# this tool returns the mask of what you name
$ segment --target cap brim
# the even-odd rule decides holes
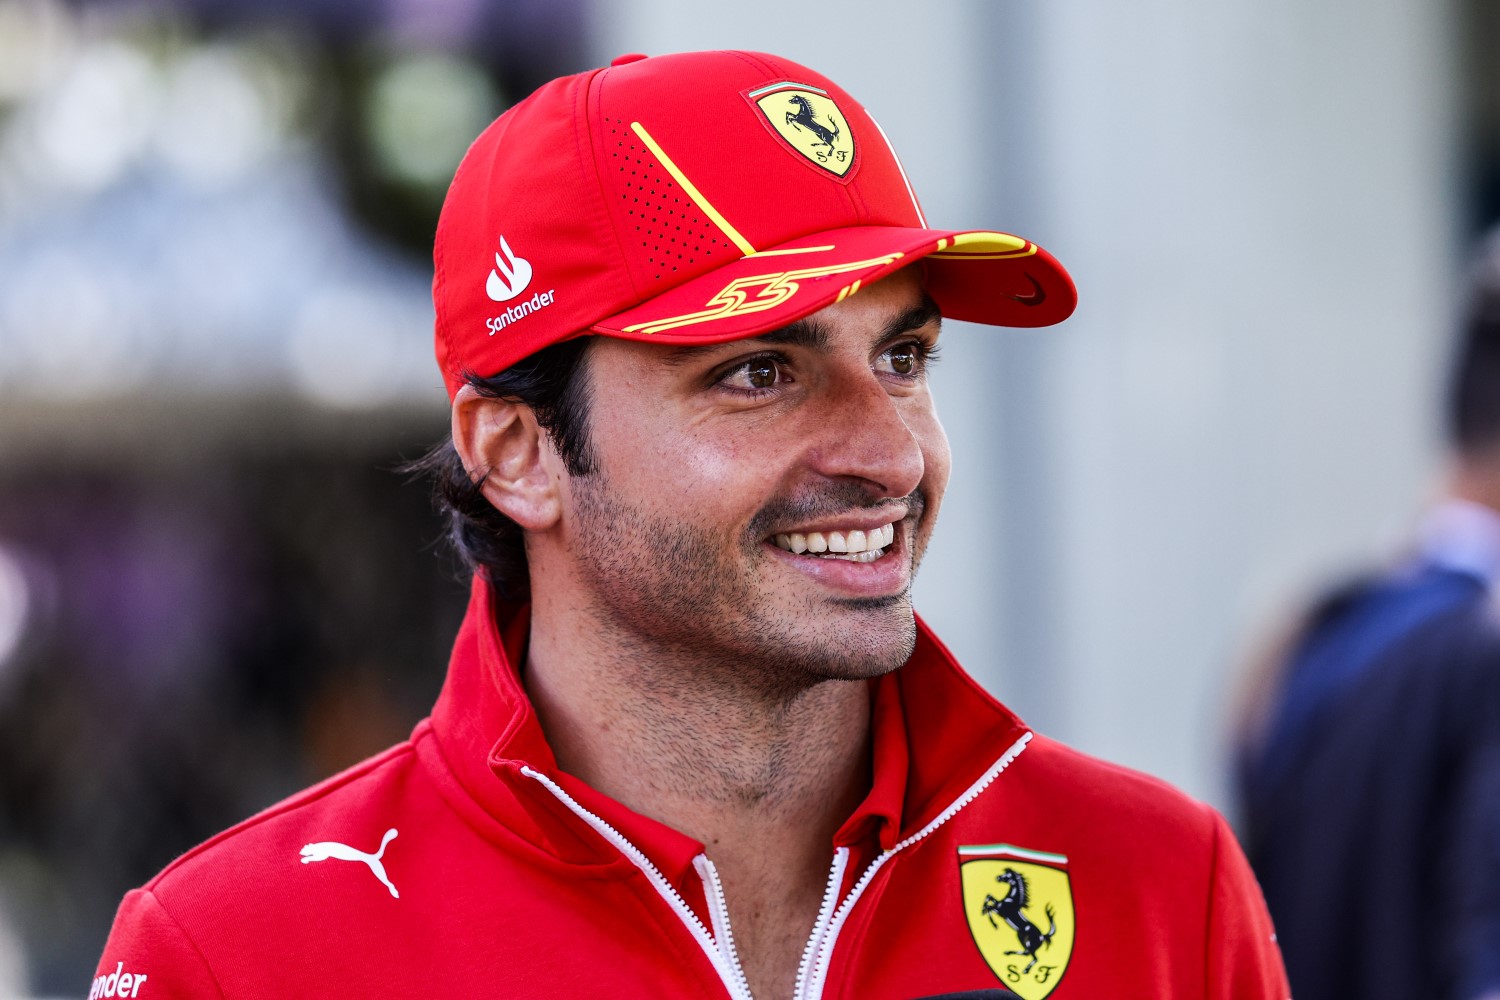
[[[631,340],[677,344],[721,342],[753,336],[784,326],[836,302],[895,271],[920,260],[924,261],[925,285],[946,318],[1017,328],[1047,326],[1068,318],[1076,304],[1076,291],[1068,274],[1048,252],[1021,237],[990,231],[957,231],[867,226],[831,230],[806,236],[746,256],[595,324],[590,332]]]

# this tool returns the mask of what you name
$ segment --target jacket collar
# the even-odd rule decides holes
[[[529,631],[529,608],[498,603],[486,581],[476,575],[444,685],[432,715],[432,728],[446,763],[466,792],[497,820],[561,860],[581,860],[592,850],[599,861],[597,837],[580,836],[579,822],[535,782],[521,774],[523,765],[551,777],[582,805],[621,832],[674,881],[687,878],[703,844],[626,807],[560,770],[519,677]],[[969,677],[919,617],[916,650],[900,670],[871,682],[873,777],[870,793],[836,834],[835,845],[887,850],[930,822],[949,806],[1025,732],[1024,724]]]
[[[1500,580],[1500,513],[1492,508],[1470,501],[1450,499],[1429,510],[1420,521],[1417,531],[1418,557],[1429,564],[1474,577],[1488,588],[1496,588]]]

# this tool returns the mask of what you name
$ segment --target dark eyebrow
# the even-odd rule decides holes
[[[805,317],[788,325],[732,343],[755,342],[768,345],[801,347],[812,350],[826,350],[831,339],[827,328],[812,317]],[[874,342],[880,343],[925,326],[936,320],[941,321],[941,311],[935,301],[924,292],[918,303],[894,317],[882,327]],[[700,356],[723,346],[722,344],[683,345],[670,351],[663,359],[663,363],[671,367],[681,366]]]
[[[887,340],[908,332],[919,329],[935,321],[941,322],[942,315],[941,310],[931,296],[923,292],[921,300],[911,308],[894,318],[883,329],[879,341]]]
[[[812,317],[805,317],[786,326],[772,330],[753,338],[767,344],[782,346],[795,346],[813,350],[826,350],[831,339],[827,328]]]
[[[827,329],[810,318],[804,318],[782,327],[751,337],[729,342],[742,344],[750,342],[780,346],[798,346],[816,350],[826,348],[830,339]],[[673,349],[663,359],[663,364],[672,367],[678,367],[688,363],[695,358],[723,347],[723,343],[684,346]]]

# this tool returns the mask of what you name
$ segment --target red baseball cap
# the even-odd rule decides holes
[[[926,288],[947,318],[1028,328],[1058,323],[1073,312],[1077,296],[1069,275],[1050,254],[1026,239],[1000,232],[929,230],[912,187],[884,133],[865,109],[832,81],[797,63],[762,53],[721,51],[620,57],[612,66],[552,81],[500,116],[473,143],[458,168],[442,209],[435,240],[436,354],[451,396],[469,373],[488,377],[549,345],[589,333],[667,344],[713,343],[754,336],[798,320],[917,260],[924,260]]]

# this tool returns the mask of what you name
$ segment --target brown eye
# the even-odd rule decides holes
[[[918,365],[916,350],[912,345],[905,345],[892,349],[889,353],[892,369],[895,373],[903,375],[910,375],[916,372]]]
[[[775,362],[770,359],[758,359],[747,364],[746,377],[751,388],[760,389],[772,388],[777,382],[778,376],[778,368]]]
[[[785,359],[767,355],[753,358],[739,363],[727,371],[716,380],[721,386],[738,392],[755,393],[765,393],[778,391],[787,383],[794,381],[787,369]]]

